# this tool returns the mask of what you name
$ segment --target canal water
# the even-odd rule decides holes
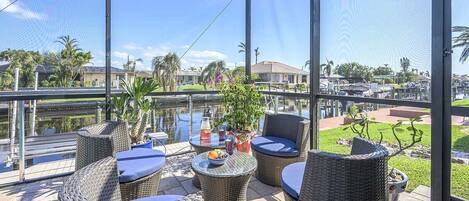
[[[191,135],[198,135],[202,117],[209,107],[213,117],[221,117],[223,114],[223,108],[219,102],[208,102],[206,103],[194,103],[190,113],[188,104],[176,104],[173,106],[166,104],[164,108],[156,108],[152,114],[153,116],[151,125],[154,131],[161,131],[168,134],[168,139],[162,143],[168,144],[188,141]],[[65,111],[58,108],[46,111],[38,111],[36,119],[36,124],[35,135],[46,136],[75,131],[85,126],[95,124],[97,116],[104,118],[104,113],[97,115],[96,109],[86,109],[69,107]],[[288,113],[299,115],[309,118],[309,105],[307,100],[296,99],[292,98],[282,98],[277,101],[277,107],[274,103],[274,99],[266,100],[266,110],[275,111]],[[9,153],[9,144],[4,142],[8,140],[9,124],[9,118],[7,114],[0,116],[0,141],[4,140],[0,145],[0,172],[10,171],[13,168],[4,163]],[[32,165],[40,163],[74,157],[72,154],[65,155],[57,155],[35,158],[32,161]],[[320,113],[322,118],[327,117],[338,116],[342,114],[342,109],[336,109],[323,105]],[[25,126],[27,136],[31,136],[32,132],[28,128],[30,116],[27,112]],[[262,129],[263,121],[261,117],[260,126]],[[192,118],[192,126],[190,123]]]

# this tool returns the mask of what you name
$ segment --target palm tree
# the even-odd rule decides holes
[[[302,70],[307,69],[309,68],[310,64],[310,60],[307,60],[304,65],[303,67],[302,65]]]
[[[176,53],[168,53],[167,55],[154,57],[152,60],[153,72],[154,79],[163,87],[163,91],[174,91],[176,90],[177,72],[180,70],[181,66],[180,60]]]
[[[469,56],[469,27],[465,26],[454,26],[453,28],[453,32],[456,33],[461,33],[457,36],[453,37],[453,48],[457,48],[462,47],[463,49],[459,61],[462,63],[464,63],[467,59]]]
[[[77,40],[75,38],[71,38],[70,34],[65,36],[62,36],[58,38],[59,39],[55,41],[63,46],[63,48],[61,52],[61,56],[66,58],[70,58],[73,55],[78,51],[81,51],[81,48],[79,48],[79,44]]]
[[[404,57],[400,59],[400,63],[402,71],[405,73],[409,72],[408,71],[408,69],[410,65],[410,60],[406,57]]]
[[[321,70],[324,75],[328,77],[331,75],[332,69],[334,65],[334,62],[332,60],[328,60],[326,57],[326,63],[322,64],[321,65]]]
[[[205,90],[206,88],[206,84],[213,84],[218,82],[222,80],[220,79],[223,79],[223,73],[227,70],[229,70],[226,67],[226,63],[222,60],[217,60],[219,61],[214,61],[210,63],[203,69],[201,74],[202,78],[202,81],[204,85]]]
[[[244,42],[239,42],[241,43],[237,46],[241,49],[238,50],[238,53],[242,53],[246,52],[246,47]]]
[[[63,48],[60,53],[59,65],[54,68],[54,73],[51,77],[54,81],[55,85],[63,87],[71,87],[78,75],[81,75],[80,80],[83,86],[83,66],[91,61],[92,57],[91,52],[85,52],[79,47],[79,43],[76,39],[72,38],[68,35],[57,38],[56,42],[62,44]]]
[[[130,60],[130,56],[128,54],[127,57],[127,61],[124,65],[123,63],[123,68],[128,71],[133,72],[135,72],[137,62],[142,62],[144,61],[140,58],[134,59],[135,60]]]
[[[259,48],[258,46],[255,50],[254,48],[255,56],[255,64],[259,63],[258,62],[258,57],[260,54]]]

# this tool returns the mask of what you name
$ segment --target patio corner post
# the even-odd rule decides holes
[[[432,0],[432,52],[431,107],[431,117],[432,121],[431,132],[431,199],[432,201],[443,200],[443,201],[450,200],[451,190],[450,184],[451,166],[451,75],[451,0]]]
[[[251,0],[245,0],[246,7],[245,12],[245,72],[246,82],[250,83],[251,81]]]
[[[319,69],[320,71],[320,0],[310,0],[310,80],[310,112],[309,112],[311,124],[310,125],[310,149],[318,149],[319,139],[319,100],[318,93],[319,95],[320,74]]]
[[[105,116],[107,121],[111,120],[111,0],[106,0],[105,11],[105,17],[106,15],[105,23],[106,28],[105,35],[106,33],[105,40],[105,73],[105,110],[106,114]]]

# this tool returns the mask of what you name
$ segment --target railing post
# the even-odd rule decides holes
[[[189,137],[192,137],[193,122],[192,107],[193,107],[192,102],[192,96],[190,93],[188,96],[188,102],[189,118]]]
[[[20,101],[19,102],[18,112],[19,136],[19,154],[18,152],[19,160],[19,181],[22,182],[25,180],[25,147],[24,143],[25,139],[24,114],[25,116],[24,109],[24,101],[22,100]]]
[[[98,103],[97,105],[95,117],[96,124],[98,124],[102,122],[102,110],[101,105],[100,107]]]
[[[15,152],[15,147],[16,129],[17,111],[18,101],[14,100],[12,103],[12,116],[10,124],[10,131],[11,129],[10,138],[10,151],[12,160]],[[15,78],[14,91],[18,91],[19,77],[19,68],[15,68]]]
[[[33,100],[32,111],[32,117],[30,121],[31,136],[35,136],[36,135],[35,128],[36,115],[37,105],[37,100],[35,99]],[[38,72],[35,72],[35,81],[34,90],[37,91],[38,89]]]
[[[274,113],[277,114],[278,112],[278,96],[275,96],[274,105]]]

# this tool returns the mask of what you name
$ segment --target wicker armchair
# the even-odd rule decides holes
[[[384,201],[386,197],[386,187],[387,165],[386,157],[388,153],[384,147],[360,138],[354,138],[352,148],[351,155],[341,155],[313,150],[309,151],[307,161],[289,165],[282,171],[282,187],[286,200],[305,200],[309,201],[330,200],[355,200]]]
[[[116,157],[121,164],[126,163],[125,170],[128,174],[128,170],[143,171],[147,172],[143,176],[141,173],[133,172],[137,175],[131,175],[133,179],[120,180],[120,190],[122,193],[122,199],[126,201],[134,199],[156,195],[158,190],[160,180],[162,173],[162,168],[152,169],[156,166],[164,166],[164,153],[156,150],[131,150],[131,143],[127,124],[123,122],[114,122],[112,121],[103,123],[89,126],[78,130],[77,143],[76,162],[75,166],[77,171],[78,170],[90,164],[110,156]],[[137,169],[128,166],[129,162],[137,164],[140,163],[153,166],[145,170]],[[123,164],[118,170],[123,171]],[[163,160],[155,160],[162,156]],[[155,170],[150,172],[146,171],[149,169]],[[122,175],[118,177],[122,179]]]
[[[280,186],[281,182],[281,172],[283,168],[289,164],[305,160],[306,153],[309,148],[309,129],[310,121],[300,116],[288,114],[266,114],[262,136],[254,138],[251,143],[252,150],[254,156],[258,161],[258,167],[256,173],[256,177],[263,183],[273,186]]]
[[[119,186],[118,172],[117,168],[116,161],[113,157],[106,157],[83,168],[77,171],[65,181],[61,191],[57,194],[60,201],[118,201],[122,200],[121,193]],[[184,199],[182,196],[170,195],[147,197],[143,200],[150,201],[175,201]]]
[[[76,170],[78,170],[92,163],[109,156],[115,156],[115,153],[123,151],[131,150],[131,143],[130,138],[128,132],[127,124],[122,122],[117,122],[111,121],[107,122],[93,125],[83,128],[78,131],[77,142],[76,160],[75,164]]]

